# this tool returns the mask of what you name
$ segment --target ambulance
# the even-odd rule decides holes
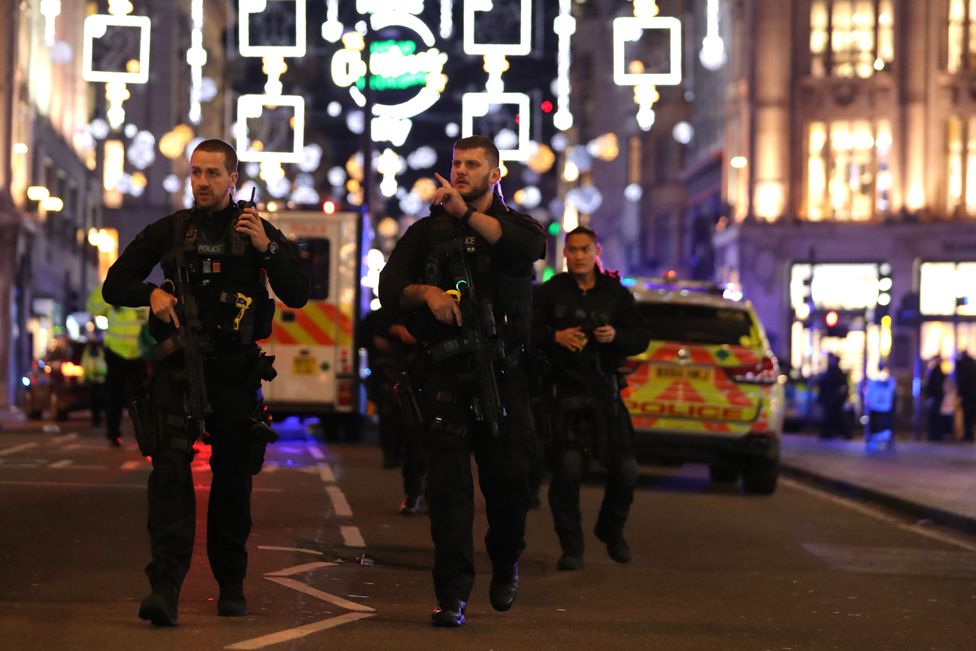
[[[356,303],[360,272],[361,248],[357,225],[362,216],[355,212],[333,212],[317,211],[265,212],[264,216],[297,246],[299,259],[311,280],[309,302],[298,310],[288,307],[275,297],[276,307],[271,335],[259,342],[264,352],[275,356],[276,378],[263,386],[265,402],[275,420],[291,415],[318,416],[323,426],[356,427],[360,408],[359,365],[354,342],[354,334],[359,312]]]
[[[650,333],[652,342],[644,353],[627,361],[627,386],[622,394],[637,435],[638,453],[669,462],[699,462],[708,464],[712,482],[736,482],[741,477],[745,493],[773,494],[778,478],[780,441],[784,424],[784,379],[760,321],[749,302],[712,283],[628,279]]]

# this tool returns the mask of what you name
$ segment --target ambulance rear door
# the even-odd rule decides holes
[[[263,350],[276,357],[275,364],[278,376],[264,387],[265,401],[274,414],[309,414],[348,413],[354,410],[355,371],[353,349],[354,307],[357,275],[356,213],[329,215],[319,212],[278,212],[267,217],[297,246],[299,258],[310,279],[310,299],[304,307],[296,311],[276,299],[276,310],[271,337],[261,342]]]

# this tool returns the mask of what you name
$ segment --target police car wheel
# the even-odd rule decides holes
[[[710,480],[714,483],[733,483],[737,481],[739,477],[739,469],[735,465],[727,464],[713,464],[709,466],[709,472]]]
[[[779,460],[756,458],[746,461],[743,470],[743,488],[746,493],[766,495],[774,493],[777,485]]]

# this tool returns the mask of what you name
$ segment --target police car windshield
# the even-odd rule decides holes
[[[306,239],[297,242],[299,260],[310,279],[310,300],[323,300],[328,298],[329,293],[330,241],[326,239]]]
[[[750,337],[751,329],[751,320],[747,311],[710,306],[667,303],[640,303],[639,307],[654,340],[713,345],[730,345],[737,346]]]

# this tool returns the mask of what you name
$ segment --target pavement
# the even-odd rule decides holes
[[[976,443],[953,441],[937,442],[917,441],[908,433],[897,434],[891,447],[868,446],[863,438],[843,439],[821,439],[814,435],[784,433],[781,449],[781,470],[784,475],[806,480],[831,491],[885,506],[917,519],[925,520],[971,535],[976,535]]]
[[[781,447],[781,468],[783,475],[807,481],[832,492],[882,505],[914,518],[931,522],[970,535],[976,535],[976,443],[957,441],[933,442],[914,440],[910,433],[897,433],[891,446],[868,446],[863,438],[843,439],[822,439],[810,434],[785,433]],[[16,408],[0,409],[0,430],[17,429],[25,424],[25,416]]]

